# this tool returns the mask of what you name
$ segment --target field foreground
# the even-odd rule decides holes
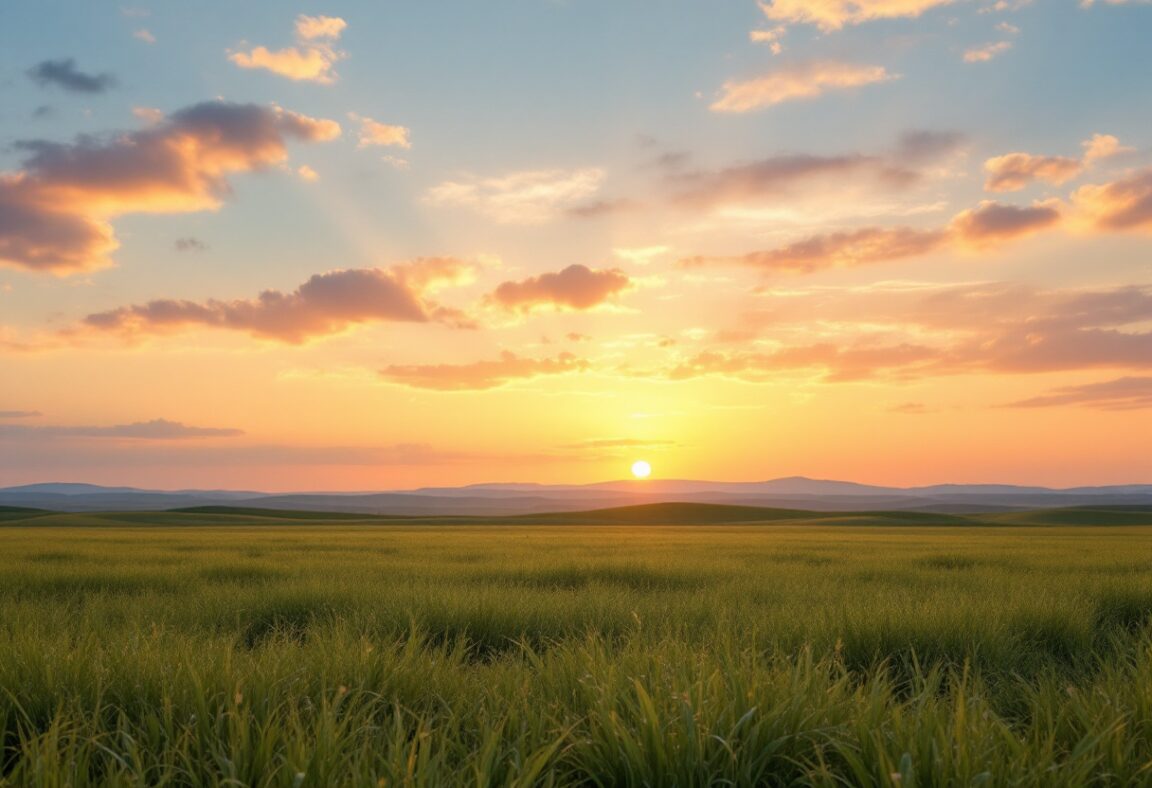
[[[443,525],[217,513],[35,516],[8,511],[0,521],[0,784],[67,785],[650,785],[1152,785],[1152,525],[1012,525],[1026,516],[986,526],[844,517],[741,525]]]

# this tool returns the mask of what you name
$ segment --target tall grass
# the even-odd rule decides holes
[[[1040,528],[604,527],[426,528],[332,523],[258,528],[0,528],[0,785],[649,785],[1152,785],[1152,528]]]

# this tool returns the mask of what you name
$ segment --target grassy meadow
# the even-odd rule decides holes
[[[763,512],[761,522],[730,524],[666,508],[613,515],[585,525],[576,517],[420,522],[336,516],[204,512],[63,515],[7,510],[0,517],[0,785],[513,785],[692,786],[702,785],[1099,786],[1152,785],[1152,511],[1057,511],[968,518],[942,515],[812,515]]]

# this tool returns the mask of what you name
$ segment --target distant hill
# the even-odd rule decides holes
[[[833,512],[886,511],[934,512],[957,515],[1080,506],[1152,506],[1152,484],[1052,489],[1032,486],[947,484],[907,488],[884,487],[843,481],[791,477],[755,482],[719,482],[695,480],[619,480],[583,485],[558,485],[501,483],[355,493],[312,492],[291,494],[220,490],[154,490],[57,482],[0,488],[0,505],[75,512],[140,511],[215,506],[411,517],[512,516],[594,510],[665,503],[694,504]]]
[[[919,511],[872,511],[836,512],[690,503],[656,503],[581,511],[502,516],[391,516],[219,506],[205,506],[163,511],[87,512],[62,513],[0,506],[0,523],[54,527],[160,526],[164,527],[326,525],[494,526],[539,525],[574,526],[706,526],[776,524],[803,526],[895,527],[1130,526],[1152,526],[1152,506],[1112,507],[1075,507],[980,514],[967,516]]]

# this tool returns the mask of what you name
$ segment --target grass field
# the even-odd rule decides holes
[[[1072,510],[987,516],[764,513],[666,508],[580,517],[421,522],[234,511],[69,515],[10,509],[0,513],[0,785],[220,785],[962,785],[1015,786],[1152,785],[1152,511]]]

